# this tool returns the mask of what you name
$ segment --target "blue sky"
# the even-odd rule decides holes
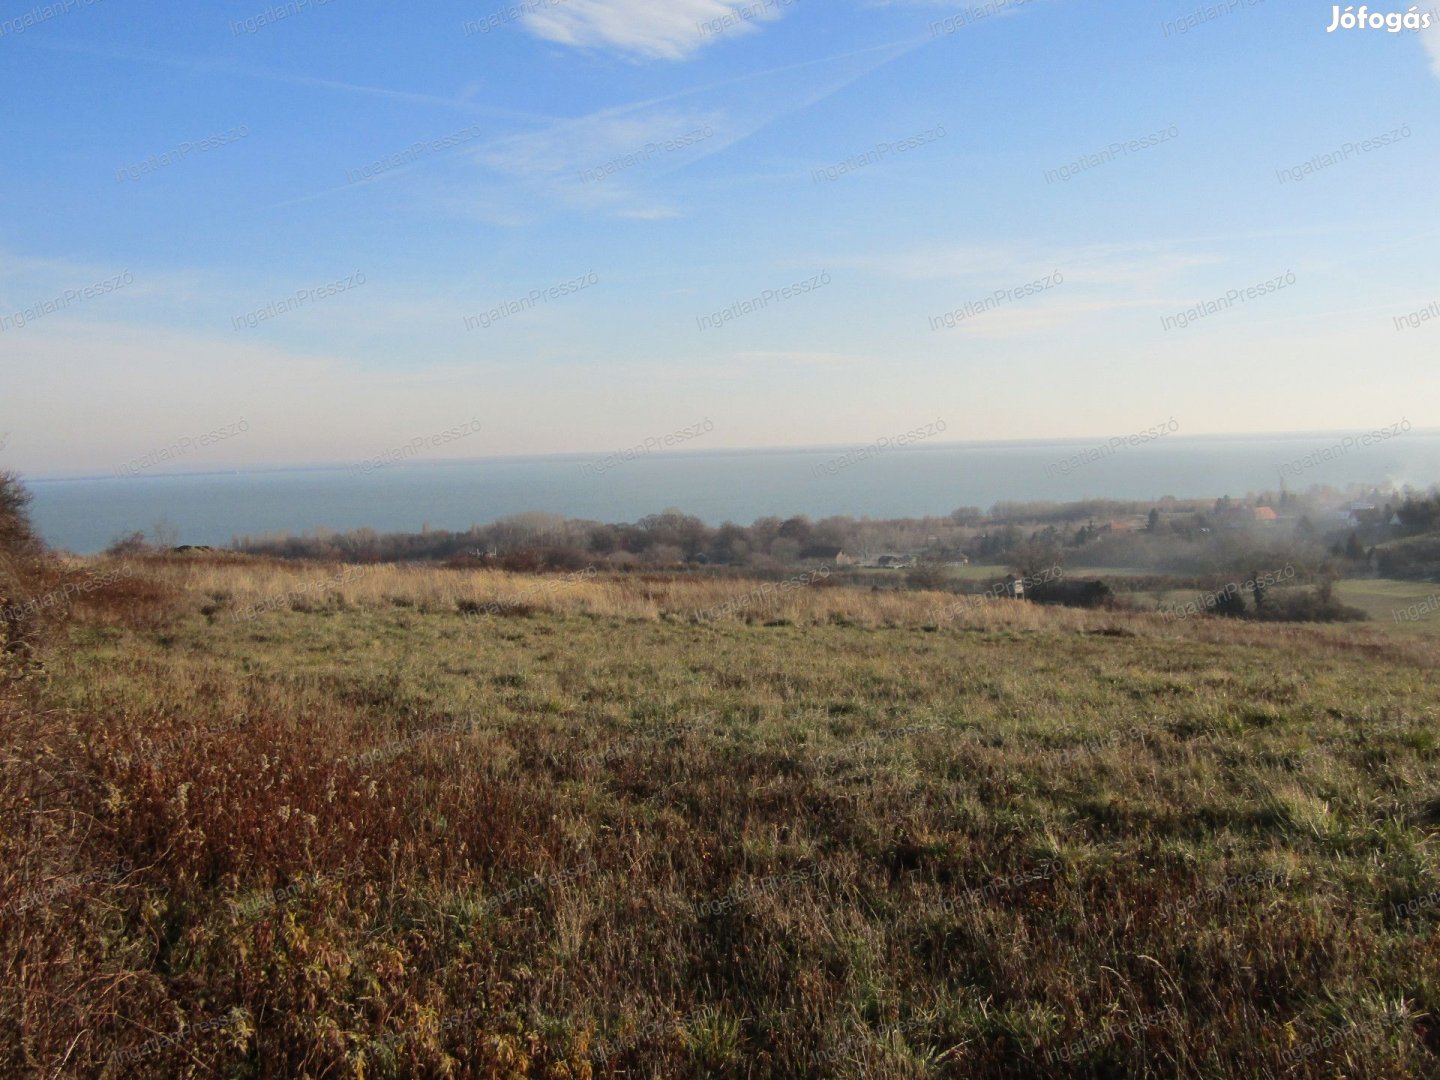
[[[1295,0],[949,3],[687,0],[436,1],[406,12],[369,0],[176,8],[138,0],[71,0],[70,6],[0,6],[0,77],[7,150],[0,163],[0,432],[7,464],[35,475],[105,472],[154,449],[246,420],[246,433],[193,450],[184,468],[358,461],[405,441],[475,421],[479,432],[434,449],[434,458],[616,450],[709,418],[704,448],[864,443],[943,418],[951,440],[1116,435],[1175,419],[1186,433],[1367,428],[1402,420],[1432,427],[1440,397],[1440,319],[1395,322],[1440,300],[1434,203],[1440,152],[1440,30],[1330,32],[1332,6]],[[1206,301],[1277,280],[1281,286],[1179,326],[1174,316]],[[804,290],[733,320],[706,319],[736,303],[797,284]],[[1049,283],[947,325],[937,317],[1006,289]],[[308,289],[305,305],[247,324],[245,316]],[[476,317],[551,287],[557,294],[500,319]],[[1302,163],[1370,139],[1377,143],[1313,172]],[[106,283],[49,313],[36,303]]]

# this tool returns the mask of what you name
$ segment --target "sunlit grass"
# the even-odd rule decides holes
[[[0,789],[7,1030],[0,1063],[18,1073],[66,1058],[84,1076],[160,1034],[188,1031],[115,1075],[636,1076],[1330,1075],[1343,1055],[1350,1075],[1433,1074],[1440,967],[1430,941],[1440,913],[1434,834],[1440,823],[1435,644],[1366,625],[1315,628],[968,603],[937,619],[955,597],[819,587],[788,591],[707,620],[693,614],[754,593],[760,583],[620,576],[577,581],[385,566],[340,582],[341,567],[175,559],[146,571],[177,587],[168,624],[97,597],[82,607],[40,697],[10,721]],[[14,911],[63,870],[75,885]],[[503,603],[500,615],[465,616],[461,603]]]

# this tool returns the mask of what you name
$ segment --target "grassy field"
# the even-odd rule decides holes
[[[1440,586],[1423,582],[1364,578],[1337,581],[1335,585],[1335,596],[1340,603],[1359,609],[1368,616],[1371,630],[1415,638],[1440,638]],[[1161,594],[1160,607],[1164,609],[1184,609],[1185,605],[1196,602],[1197,590],[1169,590]],[[1303,587],[1273,589],[1271,595],[1279,597]],[[1153,594],[1141,594],[1145,599],[1154,600]]]
[[[0,790],[1,1074],[23,1076],[628,1077],[1437,1076],[1440,997],[1440,744],[1436,641],[1371,625],[1301,627],[961,602],[945,595],[633,577],[517,578],[491,573],[215,561],[143,563],[116,585],[77,597],[67,643],[6,715]]]
[[[1392,632],[1408,635],[1431,637],[1440,636],[1440,585],[1431,583],[1380,579],[1356,579],[1336,583],[1336,594],[1341,601],[1365,611],[1377,626],[1382,626]]]

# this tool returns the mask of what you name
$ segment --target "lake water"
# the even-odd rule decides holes
[[[1090,497],[1130,498],[1237,496],[1277,488],[1281,466],[1341,445],[1347,433],[1305,435],[1170,437],[1120,450],[1064,472],[1055,466],[1098,447],[1099,440],[922,445],[864,455],[852,451],[849,464],[837,464],[846,448],[676,453],[635,458],[598,474],[584,466],[595,457],[508,458],[441,463],[396,463],[365,475],[329,468],[105,478],[26,479],[34,495],[33,517],[50,544],[86,555],[101,550],[115,538],[166,521],[176,526],[182,543],[219,545],[243,535],[368,527],[384,532],[416,532],[425,527],[461,530],[524,511],[548,511],[572,517],[620,523],[674,506],[714,524],[729,520],[747,524],[761,516],[841,514],[885,518],[948,513],[959,506],[989,507],[999,501],[1068,501]],[[1440,431],[1411,431],[1367,447],[1358,446],[1286,475],[1292,492],[1318,484],[1389,483],[1427,487],[1440,481]]]

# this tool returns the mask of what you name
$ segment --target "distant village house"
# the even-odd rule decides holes
[[[799,552],[799,559],[806,561],[815,561],[838,567],[852,565],[856,560],[841,549],[834,546],[824,545],[810,545]]]

